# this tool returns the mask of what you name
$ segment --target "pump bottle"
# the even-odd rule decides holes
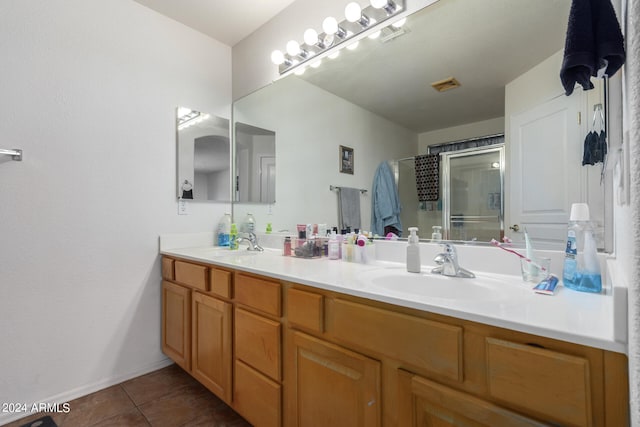
[[[410,236],[408,238],[408,244],[406,252],[406,264],[408,272],[416,273],[420,273],[421,269],[420,260],[419,239],[417,235],[418,229],[417,227],[409,227]]]
[[[583,203],[574,203],[571,208],[570,218],[567,235],[567,241],[563,271],[563,285],[568,288],[579,291],[585,292],[600,293],[602,290],[601,273],[597,253],[597,247],[592,227],[590,221],[589,208],[587,204]]]

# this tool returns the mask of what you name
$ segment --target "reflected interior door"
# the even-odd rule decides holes
[[[468,240],[489,241],[493,239],[500,240],[503,236],[503,190],[504,146],[500,145],[495,147],[446,153],[442,154],[443,166],[443,182],[444,192],[443,221],[445,225],[446,238],[453,240]]]
[[[274,156],[262,156],[260,159],[261,164],[260,166],[261,170],[260,174],[261,180],[260,202],[265,203],[275,203],[275,166],[276,162]]]
[[[583,200],[584,184],[584,171],[581,165],[582,154],[581,127],[578,114],[581,102],[581,91],[577,90],[570,96],[561,95],[545,103],[510,117],[511,134],[509,178],[510,188],[509,237],[515,242],[523,242],[523,232],[526,228],[531,238],[541,247],[564,248],[566,237],[566,225],[568,221],[571,203]]]

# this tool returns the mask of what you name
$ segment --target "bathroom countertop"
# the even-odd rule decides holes
[[[389,286],[374,286],[372,280],[393,271],[394,278],[413,275],[406,272],[404,263],[379,261],[369,264],[362,264],[326,259],[305,259],[282,256],[280,251],[268,249],[261,253],[220,256],[212,247],[191,247],[173,249],[161,248],[162,254],[239,270],[378,301],[519,331],[626,354],[627,350],[625,326],[615,322],[614,307],[622,304],[612,294],[592,294],[573,291],[559,285],[554,296],[536,294],[531,290],[532,284],[523,282],[520,276],[474,271],[479,280],[490,280],[504,287],[504,297],[496,299],[475,299],[466,293],[458,298],[436,298],[409,292]],[[425,286],[429,286],[431,266],[422,265],[422,274]],[[457,278],[440,277],[434,280],[451,280],[451,286],[455,286]]]

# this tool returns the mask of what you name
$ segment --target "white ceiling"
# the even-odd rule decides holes
[[[296,0],[263,0],[259,1],[251,0],[133,0],[139,3],[205,34],[229,46],[233,46],[267,22]]]

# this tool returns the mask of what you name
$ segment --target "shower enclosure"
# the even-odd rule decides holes
[[[442,226],[443,239],[449,240],[480,241],[501,240],[504,234],[504,165],[505,159],[504,144],[500,143],[491,145],[450,151],[440,151],[440,197],[438,201],[430,202],[419,202],[417,195],[414,157],[408,158],[392,162],[398,188],[399,197],[402,205],[401,218],[403,226],[403,238],[408,235],[407,227],[418,226],[420,238],[430,239],[433,226]]]

